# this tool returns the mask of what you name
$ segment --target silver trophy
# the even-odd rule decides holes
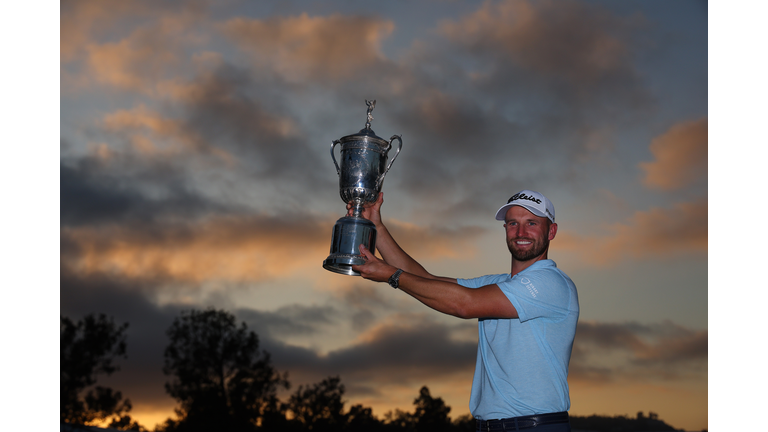
[[[365,257],[359,253],[359,245],[364,245],[373,253],[375,249],[376,231],[374,224],[361,216],[364,204],[376,202],[385,176],[402,148],[401,136],[393,135],[389,141],[377,136],[370,127],[373,119],[371,114],[376,102],[366,100],[367,110],[367,121],[364,128],[356,134],[346,136],[332,142],[331,155],[339,177],[340,195],[344,202],[353,204],[353,215],[338,219],[333,230],[330,254],[323,263],[323,267],[330,271],[347,275],[359,276],[358,272],[352,270],[351,266],[365,264]],[[399,146],[391,161],[387,164],[388,154],[394,140],[398,140]],[[341,163],[340,167],[334,154],[335,147],[340,144],[340,151]]]

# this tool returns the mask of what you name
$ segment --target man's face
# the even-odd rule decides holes
[[[507,210],[505,218],[506,237],[509,250],[515,260],[522,261],[528,261],[538,257],[547,252],[550,240],[554,239],[557,229],[557,224],[551,223],[548,218],[536,216],[525,208],[518,206],[513,206]]]

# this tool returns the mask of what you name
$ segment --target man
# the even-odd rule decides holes
[[[383,203],[383,194],[379,195],[377,202],[365,208],[363,216],[375,224],[377,231],[376,245],[383,259],[379,259],[361,245],[360,250],[367,260],[365,264],[351,267],[367,279],[379,282],[388,282],[435,310],[461,318],[478,318],[479,337],[477,359],[470,400],[470,408],[480,431],[522,430],[535,427],[536,431],[571,431],[567,412],[570,407],[567,373],[579,311],[576,287],[569,277],[547,258],[550,241],[554,239],[557,232],[554,207],[546,197],[535,191],[524,190],[512,196],[496,213],[496,219],[504,221],[507,245],[511,255],[511,273],[463,279],[434,276],[400,248],[381,220],[380,208]]]

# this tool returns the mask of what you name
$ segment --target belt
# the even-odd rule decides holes
[[[559,413],[540,414],[492,420],[477,420],[477,432],[496,431],[512,431],[533,428],[542,425],[550,424],[569,423],[569,417],[568,412],[557,412]]]

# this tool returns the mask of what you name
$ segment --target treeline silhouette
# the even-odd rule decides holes
[[[278,389],[291,389],[287,373],[280,373],[273,367],[269,353],[259,349],[259,337],[243,323],[238,324],[232,314],[221,309],[183,311],[166,331],[169,341],[164,353],[163,372],[169,377],[164,390],[180,404],[175,410],[176,418],[170,418],[155,428],[155,432],[229,431],[233,432],[282,431],[294,432],[359,431],[384,432],[459,432],[475,430],[475,420],[468,414],[452,420],[449,416],[451,409],[441,398],[432,396],[425,385],[414,400],[414,412],[391,410],[381,418],[374,416],[371,408],[356,404],[345,410],[345,388],[339,376],[332,376],[312,385],[300,386],[283,402],[277,397]],[[96,385],[98,375],[110,375],[120,370],[115,360],[126,355],[126,331],[128,323],[119,325],[102,314],[87,316],[77,322],[61,316],[61,340],[60,420],[62,424],[87,426],[101,424],[117,430],[149,431],[130,417],[131,402],[118,391]],[[674,431],[653,413],[646,417],[639,413],[637,419],[622,417],[572,417],[572,428],[594,431]]]
[[[636,417],[632,418],[627,416],[570,416],[571,427],[575,431],[608,432],[649,432],[676,431],[678,430],[659,419],[657,413],[649,412],[649,416],[645,416],[643,412],[638,412]]]

